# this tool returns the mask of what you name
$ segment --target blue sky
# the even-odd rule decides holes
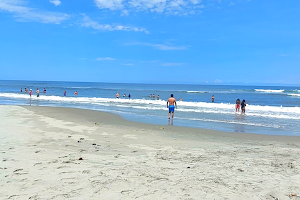
[[[34,0],[0,0],[0,80],[25,80],[113,82],[219,84],[300,84],[300,0],[283,1],[259,0],[86,0]]]

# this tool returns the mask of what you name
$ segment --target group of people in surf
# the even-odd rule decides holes
[[[150,98],[156,99],[155,98],[155,94],[150,94]],[[158,96],[157,94],[157,100],[161,99],[160,98],[159,94]]]
[[[240,108],[241,110],[241,114],[245,114],[246,101],[244,100],[243,99],[241,103],[240,99],[237,99],[236,102],[236,107],[235,105],[236,111],[236,112],[240,112]]]
[[[40,94],[40,93],[39,89],[37,88],[36,92],[37,96],[38,98]],[[31,97],[33,92],[31,88],[29,91],[29,95],[31,99]],[[28,92],[28,88],[25,88],[24,92],[27,93]],[[46,93],[46,89],[44,88],[43,92]],[[22,87],[20,91],[21,92],[23,92]]]
[[[123,97],[128,97],[130,99],[131,98],[131,94],[129,93],[128,95],[124,94]],[[120,98],[120,93],[118,93],[120,92],[116,93],[116,98]]]
[[[36,92],[37,96],[38,98],[40,94],[40,93],[39,89],[37,88]],[[29,95],[31,99],[31,97],[33,92],[31,88],[29,91]],[[67,91],[64,91],[63,96],[66,96],[67,95]],[[25,88],[24,92],[27,93],[28,92],[28,88]],[[78,92],[76,91],[75,90],[74,95],[77,96]],[[43,93],[46,93],[46,89],[44,87]],[[20,92],[23,92],[23,89],[21,88]]]

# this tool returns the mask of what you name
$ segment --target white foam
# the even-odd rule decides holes
[[[287,95],[293,96],[300,97],[300,94],[289,94]]]
[[[204,91],[187,91],[187,93],[207,93]]]
[[[284,89],[273,90],[269,89],[255,89],[255,91],[259,92],[274,93],[279,93],[284,92]]]
[[[50,102],[63,103],[89,104],[94,105],[125,107],[137,109],[158,110],[167,110],[167,102],[164,100],[135,99],[119,98],[121,99],[113,98],[87,97],[74,97],[52,96],[45,96],[42,93],[38,99],[35,95],[32,95],[32,100],[41,100]],[[300,107],[293,107],[271,106],[264,106],[247,104],[246,111],[250,116],[258,116],[272,118],[297,119],[300,119]],[[183,112],[189,112],[225,114],[233,114],[235,110],[235,104],[225,103],[215,103],[199,102],[177,101],[178,111]],[[0,97],[15,99],[30,99],[29,95],[27,94],[4,93],[0,93]],[[292,94],[295,96],[300,96],[300,94]]]
[[[236,124],[247,125],[256,126],[272,128],[281,128],[281,126],[277,125],[271,125],[259,123],[254,123],[232,120],[220,120],[212,119],[196,118],[191,118],[193,119],[187,118],[182,118],[178,117],[176,118],[183,119],[197,121],[215,122],[220,123],[225,123]]]

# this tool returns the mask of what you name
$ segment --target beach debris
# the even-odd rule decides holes
[[[68,136],[69,138],[73,136]]]
[[[238,171],[243,172],[245,171],[241,169],[237,169]]]
[[[292,193],[290,196],[297,196],[297,195]]]
[[[78,141],[79,144],[81,141]]]
[[[80,138],[80,140],[84,140],[84,138]]]
[[[160,129],[165,129],[162,127],[160,127]]]
[[[92,145],[96,145],[94,142]]]
[[[95,125],[99,125],[100,124],[95,122]]]
[[[190,169],[190,167],[187,167],[187,169]]]
[[[83,158],[79,158],[79,160],[83,160]]]

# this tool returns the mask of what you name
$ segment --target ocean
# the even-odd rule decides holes
[[[0,81],[0,105],[22,105],[41,106],[70,107],[79,108],[109,112],[117,114],[128,120],[147,123],[178,126],[196,127],[237,133],[244,132],[260,134],[279,135],[287,135],[300,136],[300,86],[252,86],[230,85],[212,85],[156,84],[105,83],[91,82],[25,81]],[[175,111],[174,120],[168,120],[168,110],[166,106],[170,94],[173,94],[177,101],[177,108]],[[244,115],[235,112],[235,102],[237,98],[246,100],[246,114]],[[40,91],[40,97],[36,97],[36,93],[33,94],[30,100],[29,94],[24,92],[26,87],[35,91],[38,87]],[[114,96],[119,92],[121,97],[118,99]],[[213,94],[215,97],[215,102],[210,102]],[[47,93],[42,93],[45,87]],[[155,93],[155,98],[149,97]],[[77,97],[73,92],[78,91]],[[66,97],[62,94],[67,91]],[[131,98],[127,97],[130,92]],[[160,99],[156,100],[159,94]],[[22,87],[23,92],[19,92]],[[95,123],[99,120],[95,118]],[[126,93],[126,97],[122,96]]]

